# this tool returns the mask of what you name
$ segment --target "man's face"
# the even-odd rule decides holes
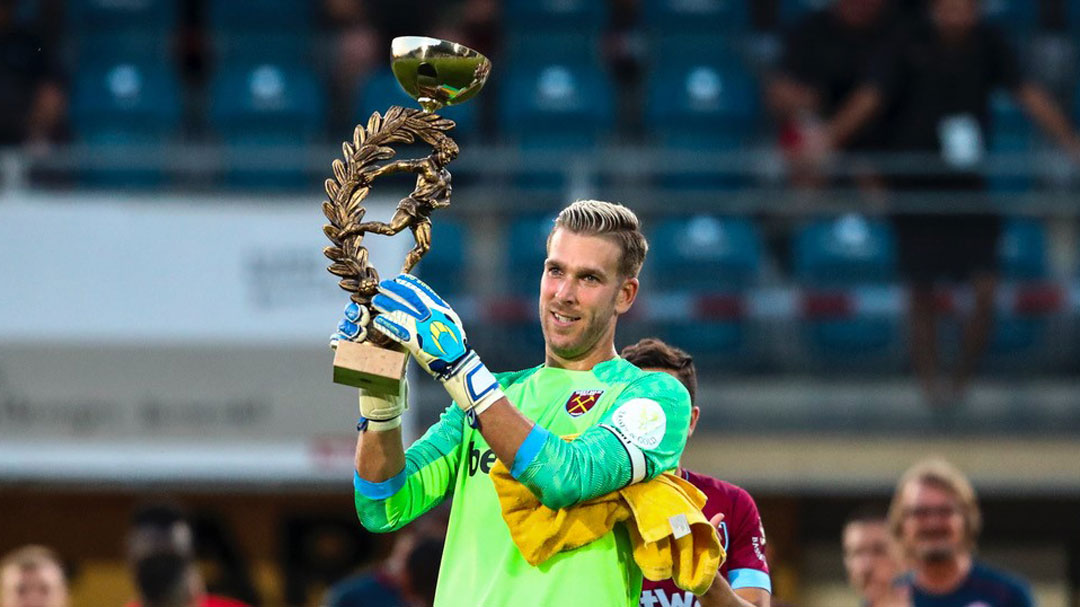
[[[899,572],[898,560],[892,550],[885,522],[851,522],[844,528],[842,540],[844,564],[850,584],[862,599],[872,600],[887,589]]]
[[[541,285],[539,308],[542,328],[548,353],[561,360],[572,361],[584,359],[601,349],[613,349],[614,328],[618,315],[627,311],[632,303],[637,290],[637,279],[619,277],[618,264],[621,253],[619,246],[610,240],[599,236],[577,234],[557,227],[550,240]]]
[[[26,568],[11,566],[0,572],[0,607],[65,607],[68,603],[68,594],[65,580],[62,571],[54,564],[44,564],[40,566]]]
[[[901,540],[906,552],[919,562],[938,562],[950,560],[965,550],[965,521],[959,502],[952,493],[938,486],[921,482],[911,482],[904,488],[902,496],[902,509]]]

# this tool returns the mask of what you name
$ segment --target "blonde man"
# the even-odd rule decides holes
[[[691,407],[686,389],[668,373],[646,373],[618,357],[613,343],[617,321],[635,302],[647,246],[636,215],[621,205],[597,201],[578,201],[561,211],[549,235],[540,284],[539,315],[545,342],[544,363],[528,370],[492,375],[468,344],[459,316],[429,287],[408,274],[383,282],[373,304],[381,313],[371,322],[375,328],[404,345],[422,367],[440,381],[453,401],[436,425],[406,451],[401,443],[400,416],[406,407],[403,385],[400,398],[380,398],[360,392],[361,431],[356,450],[355,504],[363,526],[379,533],[399,528],[452,495],[453,503],[434,605],[438,607],[592,605],[636,607],[643,577],[633,560],[627,536],[621,527],[589,545],[556,555],[538,567],[529,566],[511,540],[489,473],[497,458],[548,507],[559,510],[676,469],[687,435]],[[351,305],[335,339],[348,339],[360,334],[361,312]],[[562,441],[560,435],[579,434],[573,442]]]
[[[890,507],[888,520],[891,533],[902,549],[913,572],[904,579],[910,590],[910,599],[913,607],[940,607],[978,605],[982,607],[1032,607],[1032,598],[1026,584],[1010,575],[980,563],[973,558],[977,538],[981,530],[982,519],[974,489],[962,472],[943,459],[934,458],[918,462],[904,474],[899,482]]]
[[[66,577],[59,558],[51,549],[42,546],[30,545],[12,551],[0,559],[0,607],[69,607],[69,592]]]

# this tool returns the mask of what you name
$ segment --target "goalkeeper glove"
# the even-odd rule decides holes
[[[373,305],[380,313],[373,321],[373,327],[405,347],[425,370],[439,380],[457,405],[469,414],[471,423],[475,426],[476,416],[504,395],[496,380],[469,345],[460,319],[450,306],[427,285],[410,274],[401,274],[391,280],[382,281],[379,286],[379,292],[372,300]]]

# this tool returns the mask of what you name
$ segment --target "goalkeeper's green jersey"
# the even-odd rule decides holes
[[[405,470],[384,483],[368,483],[356,478],[355,507],[364,526],[373,531],[390,531],[401,527],[452,495],[453,501],[435,600],[435,607],[553,607],[562,605],[637,606],[643,575],[634,562],[627,533],[621,525],[590,545],[558,554],[536,567],[527,564],[510,537],[489,472],[497,459],[478,430],[471,428],[461,410],[451,403],[438,422],[407,450]],[[509,466],[513,474],[548,505],[566,506],[599,496],[677,467],[686,439],[691,407],[688,393],[679,382],[666,373],[642,371],[619,357],[599,364],[589,371],[573,371],[542,366],[519,372],[496,374],[506,397],[537,425]],[[571,444],[558,437],[581,433]]]

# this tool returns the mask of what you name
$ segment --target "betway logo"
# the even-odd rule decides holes
[[[664,589],[659,588],[651,590],[644,590],[640,598],[639,607],[701,607],[696,597],[691,591],[684,591],[673,594],[670,598]]]
[[[491,449],[486,449],[481,452],[474,446],[474,442],[470,441],[468,452],[468,475],[471,477],[475,475],[479,469],[484,475],[489,474],[497,458]]]

